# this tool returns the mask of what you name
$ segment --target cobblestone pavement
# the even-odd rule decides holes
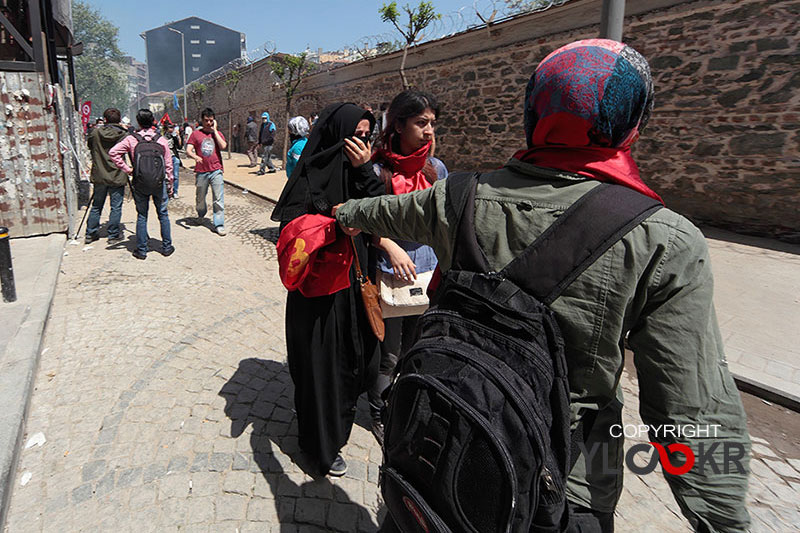
[[[144,262],[132,258],[135,211],[131,200],[124,203],[127,242],[109,247],[102,241],[68,245],[46,333],[6,527],[7,532],[50,531],[230,531],[375,531],[383,513],[377,485],[380,450],[367,429],[366,402],[362,401],[350,441],[343,451],[350,468],[345,478],[312,480],[298,465],[297,427],[292,408],[293,389],[286,365],[284,335],[284,292],[277,275],[274,243],[278,232],[269,218],[269,204],[228,186],[226,193],[226,238],[219,237],[207,226],[192,226],[191,186],[184,177],[183,197],[169,204],[176,252],[169,258],[161,256],[154,213],[150,213],[151,251]],[[797,504],[800,487],[800,460],[785,458],[764,439],[757,442],[751,498],[756,531],[784,531],[800,523]],[[618,531],[686,531],[687,527],[660,475],[640,476],[628,473],[618,513]],[[626,372],[623,381],[627,398],[626,417],[636,424],[636,384]]]

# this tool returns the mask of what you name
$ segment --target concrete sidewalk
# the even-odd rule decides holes
[[[25,416],[34,385],[42,339],[55,289],[64,249],[65,237],[62,233],[48,236],[11,239],[10,246],[15,278],[17,301],[10,303],[0,302],[0,396],[0,488],[0,524],[3,523],[10,495],[9,484],[14,475],[24,429]]]
[[[800,291],[800,247],[773,240],[747,236],[707,227],[704,232],[707,238],[715,279],[715,304],[731,370],[739,382],[751,392],[785,404],[797,410],[800,406]],[[283,171],[261,176],[254,175],[257,168],[247,168],[248,158],[243,154],[232,154],[233,159],[226,161],[225,179],[227,183],[273,202],[277,202],[287,178]]]

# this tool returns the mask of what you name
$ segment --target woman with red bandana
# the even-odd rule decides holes
[[[639,413],[655,445],[687,445],[697,457],[708,454],[705,468],[699,463],[681,475],[663,471],[678,506],[694,531],[737,532],[750,530],[746,503],[750,442],[743,406],[728,366],[714,309],[712,269],[704,236],[688,219],[663,206],[636,225],[562,289],[549,305],[562,333],[568,371],[572,428],[584,423],[584,447],[571,468],[566,463],[558,477],[565,483],[570,519],[567,532],[614,532],[616,506],[623,490],[624,436],[610,429],[621,423],[625,399],[619,379],[625,367],[625,347],[631,348],[639,385]],[[424,242],[435,249],[445,279],[458,269],[458,247],[464,243],[483,254],[487,271],[499,272],[519,256],[577,202],[604,182],[619,185],[659,201],[660,197],[642,178],[630,150],[647,123],[653,108],[654,91],[649,66],[643,56],[625,44],[600,38],[570,43],[552,52],[536,67],[524,95],[525,149],[518,151],[502,168],[477,175],[466,240],[460,230],[459,204],[448,192],[447,181],[400,197],[379,197],[349,201],[333,210],[340,225],[375,234]],[[668,424],[714,427],[714,437],[659,434],[653,430]],[[731,464],[721,444],[711,451],[714,441],[743,451],[740,465]],[[532,268],[530,279],[546,274],[554,263],[551,257]],[[610,200],[598,219],[627,206]],[[486,501],[486,492],[476,491],[478,505]],[[674,175],[659,176],[662,183],[677,179]],[[711,461],[727,467],[708,468]],[[619,529],[632,529],[624,521]],[[450,185],[460,181],[452,175]],[[462,472],[463,479],[476,479]]]
[[[434,96],[429,93],[415,90],[408,90],[399,94],[393,99],[387,112],[386,124],[378,142],[378,149],[373,156],[375,172],[385,181],[387,194],[398,194],[427,189],[438,180],[446,178],[448,172],[444,164],[433,156],[435,122],[439,113],[439,106]],[[372,417],[372,431],[378,441],[382,443],[383,435],[383,426],[380,415],[383,404],[381,394],[387,387],[398,360],[410,346],[416,326],[418,315],[385,318],[385,338],[381,345],[381,361],[378,377],[369,392],[369,400]],[[396,280],[414,282],[419,274],[433,271],[437,265],[437,259],[431,247],[414,242],[375,237],[374,244],[383,251],[378,256],[378,270],[380,275],[393,275]]]

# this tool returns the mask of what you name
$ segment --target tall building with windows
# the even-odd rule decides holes
[[[174,91],[182,87],[183,81],[181,54],[181,33],[183,34],[185,53],[186,79],[187,84],[235,59],[241,58],[246,49],[245,34],[230,29],[197,17],[190,17],[179,21],[171,22],[143,33],[146,43],[147,65],[150,91]]]

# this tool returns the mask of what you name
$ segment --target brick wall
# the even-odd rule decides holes
[[[633,152],[646,181],[663,196],[669,206],[697,221],[743,232],[770,235],[792,241],[800,241],[800,86],[798,39],[800,0],[679,1],[640,0],[628,3],[624,40],[650,60],[657,94],[653,118]],[[525,85],[536,64],[555,48],[577,39],[597,36],[601,0],[575,0],[560,7],[418,46],[409,53],[407,76],[413,86],[433,92],[440,100],[442,111],[437,129],[437,153],[451,170],[499,167],[517,149],[524,146],[521,108]],[[388,102],[401,88],[397,71],[401,54],[397,53],[310,76],[302,83],[291,114],[308,114],[338,100],[370,103],[376,110],[381,102]],[[259,63],[246,71],[233,104],[233,120],[243,124],[248,114],[269,110],[281,132],[285,126],[283,88],[271,86],[266,65]],[[228,103],[222,82],[209,88],[205,103],[218,110],[221,125],[226,132]]]

